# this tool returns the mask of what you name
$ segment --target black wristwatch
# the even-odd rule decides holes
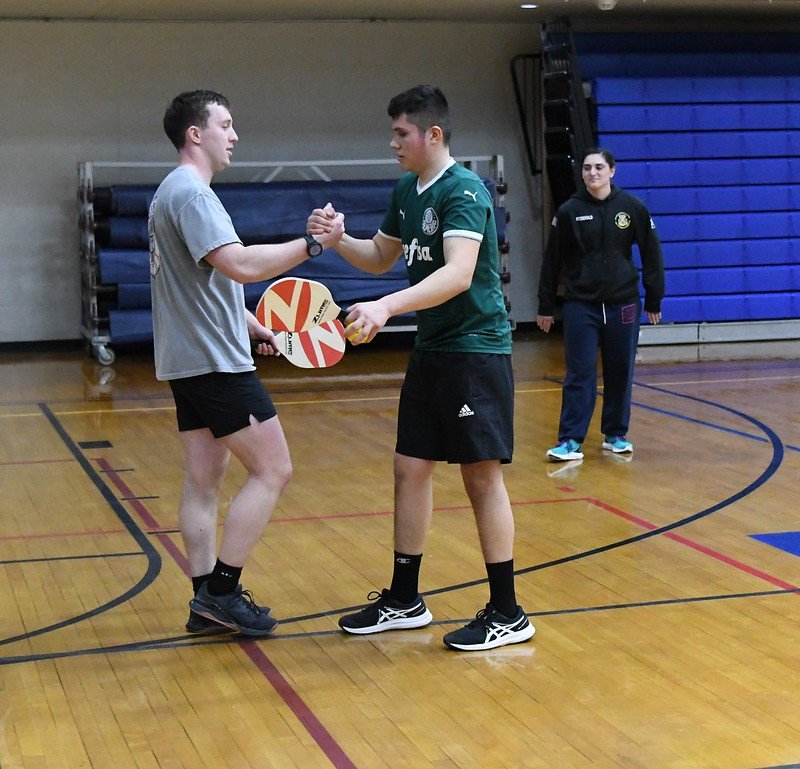
[[[309,257],[312,258],[318,257],[324,250],[324,246],[320,243],[312,236],[307,234],[304,238],[306,242],[306,250]]]

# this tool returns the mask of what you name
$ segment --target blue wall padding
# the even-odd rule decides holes
[[[646,201],[662,240],[667,273],[663,315],[665,322],[710,322],[764,320],[800,317],[800,55],[800,34],[662,34],[622,33],[576,35],[580,76],[589,81],[596,114],[597,143],[612,150],[618,162],[615,183]]]
[[[778,76],[790,74],[800,74],[800,63],[797,53],[780,53],[758,52],[721,53],[712,56],[707,53],[688,53],[677,56],[667,53],[635,53],[579,54],[580,74],[585,78],[606,76],[629,77],[657,77],[666,75],[690,77],[733,76],[748,74],[752,76]]]
[[[795,77],[764,77],[739,76],[731,77],[676,78],[672,77],[599,77],[593,81],[593,96],[597,102],[605,105],[618,104],[633,104],[637,105],[683,103],[697,104],[708,103],[741,103],[795,102],[800,101],[800,80]]]
[[[663,214],[700,212],[707,213],[778,211],[800,211],[800,185],[767,185],[728,187],[708,186],[689,188],[639,188],[627,185],[623,185],[628,192],[647,200],[649,209]]]
[[[800,131],[765,130],[747,133],[729,132],[677,133],[656,133],[598,134],[598,142],[601,146],[608,147],[618,159],[633,160],[695,159],[728,157],[733,158],[748,158],[757,163],[760,157],[775,157],[800,156]]]
[[[734,267],[696,268],[684,269],[670,269],[667,273],[668,292],[670,296],[679,296],[784,292],[800,291],[800,265],[771,265],[752,267],[745,269]]]
[[[789,130],[800,126],[800,104],[794,103],[770,104],[677,104],[655,105],[611,105],[600,103],[597,126],[600,133],[619,133],[673,131],[706,131]]]
[[[670,322],[725,322],[745,320],[770,320],[800,317],[800,298],[797,294],[787,293],[771,293],[759,295],[730,295],[682,297],[667,296],[662,302],[662,317],[668,318]]]
[[[800,157],[783,157],[779,158],[760,158],[755,163],[751,158],[683,160],[635,160],[625,159],[616,171],[615,182],[626,188],[646,188],[650,190],[661,187],[691,187],[709,185],[716,187],[776,184],[780,185],[795,184],[800,181]]]
[[[620,52],[649,53],[656,51],[661,53],[680,54],[677,59],[688,53],[701,52],[710,57],[722,53],[732,53],[740,56],[767,53],[795,53],[800,45],[800,35],[781,33],[647,33],[579,34],[575,36],[580,54],[592,52],[599,53],[616,53]],[[741,64],[745,75],[750,73],[749,66],[750,62],[745,60]],[[669,68],[664,73],[669,74]]]
[[[800,264],[800,240],[792,239],[768,239],[764,240],[736,240],[693,242],[673,242],[664,246],[664,259],[666,268],[698,268],[720,266],[728,266],[746,268],[760,265],[783,264]]]
[[[800,212],[777,212],[779,213],[731,214],[658,215],[656,219],[660,239],[665,242],[674,241],[730,240],[767,238],[800,238]]]

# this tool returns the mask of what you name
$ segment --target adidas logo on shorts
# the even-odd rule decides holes
[[[468,405],[464,404],[461,408],[458,415],[459,418],[466,417],[474,415],[474,411],[470,409]]]

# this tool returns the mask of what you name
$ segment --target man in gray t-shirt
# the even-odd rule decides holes
[[[293,471],[287,445],[273,402],[257,376],[250,349],[251,339],[260,341],[257,348],[261,354],[277,354],[275,337],[245,308],[243,284],[272,278],[298,265],[324,247],[335,244],[344,232],[342,216],[317,241],[308,235],[283,244],[243,246],[229,216],[210,186],[214,174],[228,167],[237,138],[226,97],[211,91],[190,91],[176,96],[164,115],[164,130],[180,154],[179,165],[163,181],[153,198],[148,221],[156,377],[169,382],[175,401],[178,426],[185,453],[185,473],[179,518],[194,589],[187,630],[196,633],[235,631],[252,636],[266,636],[277,625],[268,608],[258,606],[239,583],[242,570]],[[231,452],[244,464],[249,478],[231,502],[218,553],[216,547],[218,498]]]

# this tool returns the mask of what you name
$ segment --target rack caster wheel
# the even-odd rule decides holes
[[[114,362],[116,357],[114,351],[104,345],[95,345],[93,350],[95,356],[100,364],[106,366],[110,365]]]

